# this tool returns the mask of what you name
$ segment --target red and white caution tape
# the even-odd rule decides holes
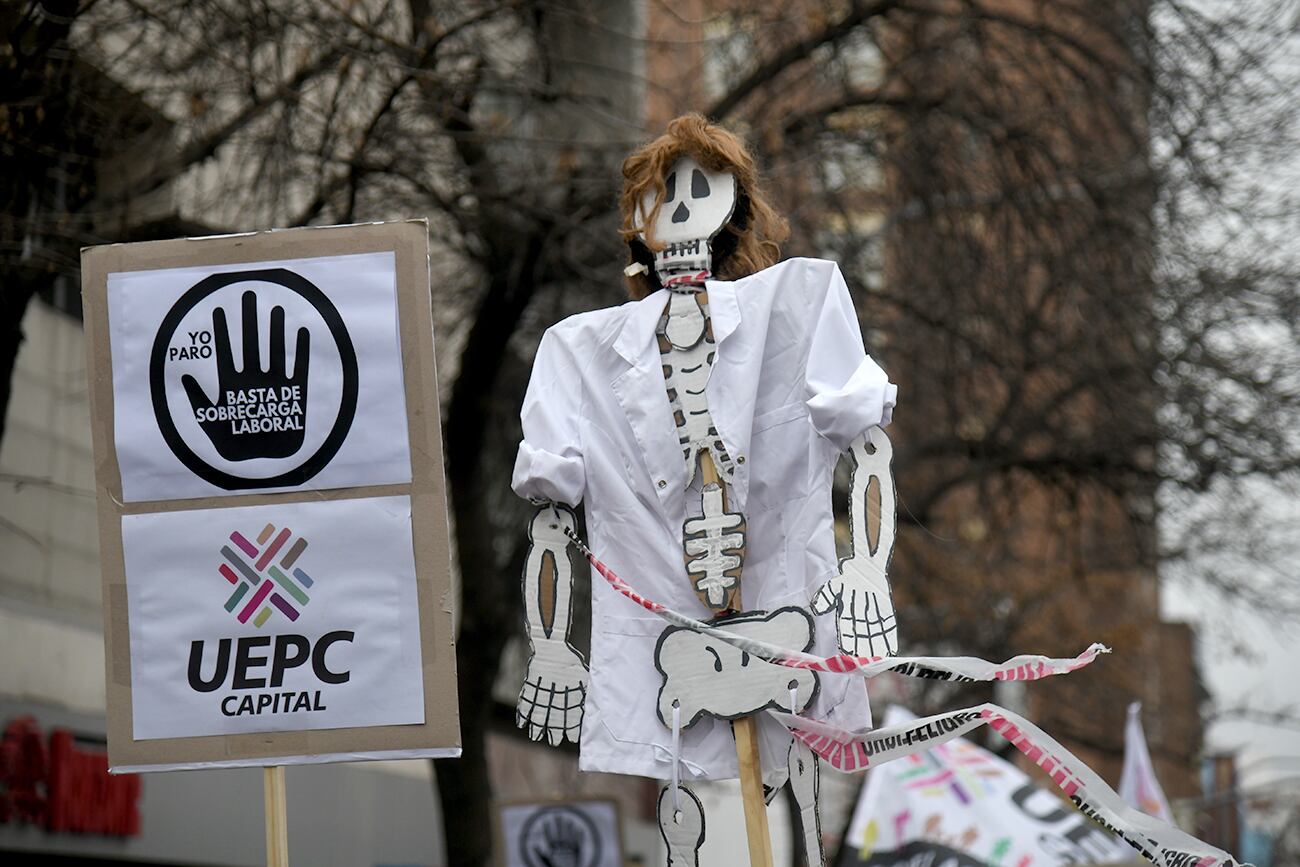
[[[1209,845],[1160,820],[1147,815],[1130,806],[1091,769],[1033,723],[1004,708],[988,703],[969,708],[940,714],[894,726],[862,732],[850,732],[822,722],[776,711],[768,712],[831,766],[846,772],[861,771],[895,759],[913,755],[957,737],[987,723],[1048,774],[1058,786],[1081,811],[1135,848],[1140,854],[1161,867],[1242,867],[1229,854]]]
[[[1051,658],[1039,655],[1020,655],[999,664],[972,657],[873,657],[842,654],[826,657],[776,645],[736,634],[726,629],[724,624],[708,623],[676,611],[639,593],[594,555],[575,532],[565,527],[565,532],[599,574],[619,593],[672,624],[703,633],[766,661],[787,667],[839,674],[853,674],[869,678],[888,672],[926,679],[964,682],[1006,680],[1035,680],[1076,670],[1093,662],[1098,655],[1110,652],[1104,645],[1094,644],[1078,656],[1071,658]]]

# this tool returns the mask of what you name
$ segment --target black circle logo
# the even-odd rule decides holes
[[[285,268],[214,273],[195,284],[170,308],[156,335],[151,351],[149,373],[152,407],[160,431],[169,448],[186,467],[202,479],[225,490],[257,489],[300,486],[327,466],[345,441],[355,416],[358,397],[358,366],[355,349],[341,315],[326,295],[314,283]],[[181,323],[196,306],[223,288],[242,283],[274,284],[306,302],[321,319],[336,349],[342,379],[337,412],[325,438],[301,461],[290,460],[304,450],[308,405],[313,393],[309,379],[312,355],[310,329],[299,327],[295,345],[293,373],[289,375],[285,339],[285,309],[280,305],[272,307],[266,367],[260,362],[258,309],[259,292],[250,287],[242,293],[241,340],[244,364],[236,366],[225,310],[219,306],[212,311],[211,330],[202,343],[191,336],[191,346],[177,348],[171,344]],[[225,467],[200,456],[177,427],[168,393],[167,362],[179,358],[190,361],[211,359],[216,364],[217,398],[215,402],[192,374],[186,373],[180,380],[196,423]],[[291,463],[288,469],[265,476],[232,472],[229,466],[257,459]]]

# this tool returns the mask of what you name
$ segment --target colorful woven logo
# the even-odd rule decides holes
[[[925,752],[907,757],[906,762],[899,762],[901,770],[895,770],[895,776],[909,790],[918,790],[926,796],[941,796],[948,790],[961,804],[968,804],[991,791],[986,780],[1004,775],[1002,770],[983,750],[959,740],[946,744],[942,744]]]
[[[307,547],[308,541],[301,536],[286,547],[293,534],[288,528],[281,528],[277,534],[275,525],[268,523],[257,536],[256,545],[236,530],[228,537],[233,545],[222,545],[221,553],[227,562],[220,563],[218,571],[235,588],[224,606],[228,612],[235,613],[240,623],[247,623],[251,617],[255,626],[262,627],[276,608],[291,621],[297,621],[301,609],[310,601],[305,589],[312,586],[314,580],[295,564]],[[277,563],[272,562],[283,549],[283,555]]]

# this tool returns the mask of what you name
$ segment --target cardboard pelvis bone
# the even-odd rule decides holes
[[[663,677],[657,708],[659,719],[671,729],[675,704],[679,709],[680,727],[687,728],[704,716],[736,720],[768,708],[798,713],[807,707],[816,696],[819,684],[814,672],[772,664],[719,640],[687,628],[671,626],[661,634],[655,649],[655,665]],[[767,613],[747,613],[717,620],[733,633],[779,646],[804,651],[813,646],[813,621],[808,611],[795,607],[786,607]]]

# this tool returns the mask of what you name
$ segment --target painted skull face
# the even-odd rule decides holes
[[[688,154],[676,162],[665,179],[665,195],[652,229],[654,240],[664,248],[654,252],[656,269],[662,279],[667,274],[710,270],[711,261],[709,243],[731,216],[736,202],[736,182],[733,174],[725,171],[709,171]],[[648,194],[642,199],[640,211],[644,238],[644,220],[654,207],[654,194]]]

